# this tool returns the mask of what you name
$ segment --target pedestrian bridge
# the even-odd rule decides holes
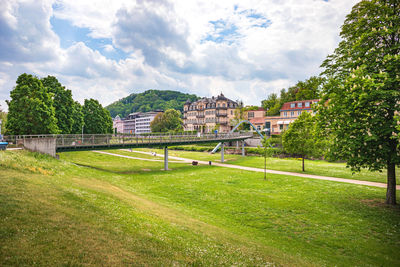
[[[48,154],[56,158],[56,152],[78,151],[101,150],[128,148],[137,148],[164,147],[165,161],[165,169],[168,169],[168,146],[208,143],[221,143],[235,141],[242,141],[253,136],[253,133],[243,132],[230,132],[232,133],[188,134],[175,134],[159,133],[130,135],[122,134],[94,134],[52,135],[31,135],[5,136],[4,139],[10,143],[19,144],[23,144],[24,147],[29,150]],[[223,163],[223,157],[224,149],[222,145],[221,152],[221,160]]]

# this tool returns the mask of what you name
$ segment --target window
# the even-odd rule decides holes
[[[257,130],[261,130],[261,126],[258,125],[257,128]]]
[[[291,108],[295,108],[296,106],[296,104],[295,103],[291,103],[290,106]]]
[[[227,104],[223,103],[223,107],[226,107],[226,105]]]
[[[231,110],[231,115],[233,115],[233,110]]]
[[[280,130],[283,130],[283,124],[280,124],[279,127]]]
[[[295,116],[294,115],[294,111],[291,112],[291,117]]]
[[[302,112],[303,111],[298,111],[298,115],[300,115]]]
[[[284,112],[284,117],[287,117],[287,112]]]
[[[298,103],[298,107],[301,108],[303,103]]]
[[[254,112],[248,112],[248,116],[249,120],[250,118],[254,118]]]
[[[305,102],[305,107],[310,107],[310,102]]]

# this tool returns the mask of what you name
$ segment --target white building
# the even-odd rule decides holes
[[[150,112],[137,112],[129,114],[126,118],[122,119],[118,116],[114,118],[113,123],[114,130],[118,133],[133,134],[150,133],[151,131],[150,123],[154,120],[155,116],[163,111],[152,111]]]

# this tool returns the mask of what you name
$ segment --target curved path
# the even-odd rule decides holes
[[[331,181],[348,183],[353,184],[371,186],[375,187],[386,188],[387,184],[384,183],[365,181],[348,179],[342,178],[323,176],[307,174],[291,172],[271,170],[266,169],[266,172],[273,174],[286,175],[300,177],[314,179]],[[212,164],[215,166],[230,168],[259,172],[264,172],[264,169],[251,167],[242,166],[229,164],[219,163],[213,162]],[[184,158],[172,156],[169,156],[169,158],[185,162],[189,162],[196,161],[200,164],[208,165],[210,163],[207,161],[203,161]],[[109,153],[105,152],[95,151],[97,152],[109,154],[116,156],[125,157],[129,158],[129,156],[122,155]],[[150,155],[152,154],[148,152],[138,151],[132,150],[132,152]],[[397,185],[395,189],[400,190],[400,185]],[[147,160],[142,158],[136,158],[134,159]],[[163,155],[157,155],[159,157],[163,157]],[[129,151],[128,149],[124,151]]]

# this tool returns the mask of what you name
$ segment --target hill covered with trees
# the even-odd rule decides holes
[[[154,110],[161,110],[174,109],[178,110],[183,111],[183,106],[187,99],[190,99],[192,102],[200,98],[193,94],[188,94],[170,90],[148,90],[142,93],[134,93],[113,103],[106,107],[110,112],[111,116],[114,117],[117,115],[124,117],[133,112],[146,112]]]

